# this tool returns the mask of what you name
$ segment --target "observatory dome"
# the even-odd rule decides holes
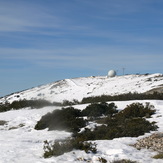
[[[115,77],[116,75],[116,71],[114,70],[110,70],[108,73],[108,77]]]

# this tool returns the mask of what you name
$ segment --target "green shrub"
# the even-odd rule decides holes
[[[3,125],[5,125],[7,122],[8,121],[0,120],[0,126]]]
[[[154,108],[154,106],[149,104],[150,103],[146,103],[145,106],[141,103],[133,103],[129,105],[125,108],[125,109],[121,111],[116,115],[118,119],[119,118],[124,119],[128,118],[137,117],[146,117],[148,118],[152,116],[150,115],[152,115],[157,111]]]
[[[136,161],[132,161],[127,159],[124,159],[120,160],[115,160],[112,162],[110,163],[138,163]]]
[[[99,104],[97,103],[92,104],[88,106],[82,111],[82,115],[84,116],[93,117],[98,117],[104,115],[112,115],[118,112],[116,109],[117,108],[114,103],[106,104],[108,103],[103,102]]]
[[[150,122],[143,118],[133,118],[129,119],[126,119],[126,120],[122,126],[121,125],[121,129],[122,133],[120,133],[126,137],[136,137],[144,134],[150,131],[153,131],[157,129],[157,125],[156,127],[155,122]]]
[[[110,139],[122,137],[136,137],[142,135],[147,132],[152,131],[157,129],[157,126],[153,122],[151,123],[148,121],[142,118],[137,118],[133,119],[129,119],[122,123],[122,122],[115,119],[109,121],[112,121],[111,124],[106,125],[98,126],[92,131],[88,129],[87,128],[84,132],[76,134],[75,136],[79,138],[79,139],[83,141],[92,140],[97,140]]]
[[[49,128],[49,130],[65,130],[71,132],[73,132],[73,137],[79,140],[80,141],[95,140],[104,139],[111,139],[121,137],[136,137],[142,135],[147,132],[154,130],[153,131],[157,129],[157,127],[154,122],[150,122],[143,118],[143,117],[147,115],[151,115],[155,113],[153,106],[148,103],[144,106],[142,104],[138,103],[134,103],[126,107],[124,110],[117,113],[116,107],[113,102],[110,104],[103,103],[99,104],[92,104],[83,111],[82,112],[79,110],[72,107],[64,108],[61,109],[63,110],[55,110],[54,112],[44,115],[38,122],[34,128],[38,130],[42,129]],[[104,118],[103,121],[104,122],[102,126],[96,126],[93,132],[89,129],[85,128],[85,129],[86,130],[81,133],[77,133],[80,131],[80,128],[85,127],[87,123],[87,121],[80,117],[84,115],[95,116],[99,116],[103,114],[107,114],[107,117]],[[95,110],[94,112],[92,111]]]
[[[74,99],[71,101],[65,100],[62,102],[62,106],[68,106],[80,104],[80,102],[78,100]]]
[[[156,155],[152,158],[159,159],[163,159],[163,153],[160,153]]]
[[[0,104],[0,112],[3,112],[8,111],[14,109],[12,110],[16,110],[27,107],[36,108],[41,108],[47,106],[52,106],[53,104],[48,101],[44,100],[21,100],[19,101],[14,101],[10,104],[11,103]]]
[[[100,158],[99,156],[98,161],[102,163],[107,163],[107,160],[105,158],[101,157]]]
[[[87,97],[83,98],[81,102],[82,104],[91,103],[103,102],[114,101],[121,101],[136,100],[143,100],[150,99],[163,100],[163,93],[155,92],[153,94],[139,93],[129,93],[117,95],[112,96],[110,95],[105,95],[97,96]]]
[[[125,109],[116,114],[112,116],[108,115],[108,116],[100,120],[100,122],[104,122],[102,126],[98,126],[92,131],[88,129],[85,129],[85,131],[73,136],[76,136],[80,138],[80,140],[87,141],[85,140],[107,139],[111,139],[121,137],[136,137],[144,134],[148,132],[156,130],[158,128],[155,124],[155,122],[150,122],[148,121],[144,118],[143,117],[147,115],[151,115],[155,113],[155,111],[153,108],[153,106],[148,103],[144,106],[142,104],[138,103],[133,103],[125,108]]]
[[[47,128],[49,128],[49,130],[65,130],[71,132],[77,132],[81,129],[79,128],[85,127],[87,122],[82,118],[80,118],[81,114],[81,111],[72,107],[67,107],[69,108],[62,108],[62,110],[56,110],[51,113],[49,113],[43,116],[37,123],[35,127],[35,129],[39,130]]]
[[[91,140],[97,140],[112,139],[122,137],[136,137],[142,135],[147,132],[158,129],[154,122],[149,122],[144,118],[147,114],[150,116],[155,113],[153,106],[148,103],[144,106],[139,103],[134,103],[126,107],[124,110],[117,113],[116,107],[113,103],[109,104],[103,103],[100,104],[92,104],[83,111],[81,111],[72,107],[64,108],[61,110],[56,110],[51,113],[49,113],[42,117],[35,127],[35,129],[43,129],[48,127],[50,131],[55,129],[60,130],[64,130],[68,131],[73,132],[72,139],[67,139],[63,141],[56,141],[52,146],[47,142],[45,142],[44,150],[45,149],[44,157],[57,156],[75,149],[85,150],[87,152],[91,151],[96,153],[96,148],[91,144],[85,142]],[[105,114],[107,115],[103,120],[104,123],[100,126],[96,126],[93,131],[87,128],[82,132],[79,133],[80,128],[85,127],[87,123],[81,116],[90,115],[88,116],[93,116],[94,113],[94,116],[99,116]],[[92,111],[95,109],[95,112]]]
[[[58,156],[63,154],[67,152],[69,152],[75,149],[83,150],[87,153],[91,153],[89,152],[95,153],[97,152],[96,145],[95,143],[88,142],[84,142],[78,141],[78,139],[69,138],[65,140],[58,140],[54,142],[54,144],[49,143],[48,141],[44,141],[44,158],[46,158],[54,156]]]

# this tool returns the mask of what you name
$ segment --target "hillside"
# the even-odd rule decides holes
[[[79,162],[83,163],[88,162],[82,159],[85,159],[94,163],[99,163],[98,158],[102,157],[106,159],[108,163],[112,163],[112,161],[116,160],[125,159],[129,159],[135,161],[138,163],[162,163],[162,160],[158,159],[152,159],[153,156],[157,154],[157,152],[145,149],[138,150],[131,145],[135,144],[139,140],[152,134],[153,132],[137,137],[128,137],[116,138],[112,140],[98,140],[94,141],[97,145],[97,154],[88,153],[88,154],[83,151],[78,150],[74,150],[63,155],[56,157],[46,158],[48,159],[43,158],[43,152],[44,154],[43,145],[45,140],[52,141],[59,139],[64,139],[72,135],[70,133],[63,131],[48,131],[47,129],[41,130],[35,130],[34,127],[40,118],[47,113],[60,108],[58,107],[45,107],[41,109],[32,109],[26,108],[19,110],[13,110],[1,113],[0,114],[0,121],[6,121],[5,125],[0,125],[0,142],[1,146],[0,151],[1,151],[0,160],[1,163],[29,163],[33,162],[48,163],[79,163]],[[163,101],[155,100],[148,100],[138,101],[142,103],[149,102],[154,105],[157,111],[149,120],[151,121],[156,121],[159,127],[157,132],[163,132],[163,111],[162,107],[163,105]],[[119,110],[123,109],[128,105],[134,102],[139,102],[137,101],[123,101],[119,102],[115,102]],[[86,105],[79,105],[75,108],[84,109]],[[89,127],[93,127],[96,124],[92,123]]]
[[[131,75],[117,76],[112,78],[108,78],[105,76],[97,76],[85,77],[69,79],[62,80],[54,82],[49,84],[36,87],[23,91],[15,93],[12,94],[1,98],[0,101],[2,103],[6,102],[6,101],[11,103],[12,102],[16,100],[21,100],[25,99],[29,100],[34,99],[43,99],[52,102],[62,102],[65,100],[71,101],[74,99],[80,101],[85,97],[95,96],[106,95],[117,95],[131,92],[132,93],[143,93],[147,92],[148,93],[152,93],[153,91],[162,92],[163,92],[163,75],[158,73],[156,74],[135,75]]]
[[[156,131],[152,130],[148,133],[144,133],[137,137],[133,136],[114,137],[113,139],[99,139],[91,140],[92,143],[96,143],[97,153],[87,153],[83,151],[75,149],[72,151],[56,157],[44,158],[43,156],[45,151],[43,147],[46,140],[47,141],[52,143],[59,139],[65,140],[67,138],[72,136],[73,132],[54,130],[50,131],[46,128],[42,130],[36,130],[35,126],[44,115],[52,113],[54,111],[64,109],[60,106],[48,106],[40,108],[32,107],[19,108],[18,110],[12,110],[12,107],[9,111],[0,112],[0,149],[1,153],[0,158],[0,163],[5,163],[9,162],[14,163],[27,163],[31,162],[54,163],[76,163],[80,162],[82,163],[87,162],[98,163],[102,162],[101,158],[105,159],[108,163],[112,163],[117,160],[123,160],[121,159],[131,160],[138,163],[161,163],[163,159],[156,159],[152,158],[159,152],[148,149],[143,148],[138,150],[133,146],[139,146],[143,144],[142,141],[151,138],[153,134],[161,136],[161,141],[163,138],[163,100],[154,99],[156,100],[149,99],[145,100],[134,100],[127,101],[117,101],[107,102],[108,104],[114,102],[117,107],[117,110],[124,112],[124,109],[130,104],[139,102],[145,106],[147,103],[153,105],[156,111],[150,118],[148,114],[146,118],[151,123],[154,121],[158,127]],[[0,99],[0,103],[11,102],[25,99],[29,100],[36,99],[43,99],[52,102],[62,102],[65,100],[71,100],[75,99],[79,101],[86,97],[105,95],[117,95],[136,92],[139,93],[152,93],[156,91],[163,94],[163,74],[158,74],[140,75],[133,75],[117,76],[112,78],[108,78],[103,76],[67,79],[44,85],[9,95]],[[98,125],[96,121],[90,121],[85,128],[93,130]],[[72,105],[75,109],[84,110],[89,104]],[[139,126],[137,125],[130,125],[130,130],[139,131],[132,128]],[[159,145],[162,154],[163,150],[163,144],[161,145],[162,141]],[[60,122],[64,122],[63,118]],[[80,131],[84,131],[84,128]],[[104,135],[103,131],[101,135]]]

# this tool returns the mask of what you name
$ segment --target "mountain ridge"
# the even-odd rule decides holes
[[[136,75],[130,74],[132,75],[117,76],[110,78],[106,76],[97,76],[83,77],[68,79],[61,80],[48,84],[35,87],[22,91],[14,93],[11,94],[4,97],[0,98],[1,103],[17,101],[26,99],[27,100],[34,100],[43,99],[52,102],[62,102],[66,100],[70,101],[75,100],[81,101],[84,97],[98,96],[103,95],[118,95],[127,93],[131,92],[132,93],[151,93],[155,91],[161,93],[163,92],[163,74],[157,73],[153,74]]]

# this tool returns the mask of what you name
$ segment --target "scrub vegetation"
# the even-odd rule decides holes
[[[150,99],[163,100],[163,93],[155,92],[154,92],[150,94],[144,93],[129,93],[117,95],[112,96],[108,95],[104,95],[98,96],[87,97],[83,98],[81,102],[82,104],[91,103],[103,102],[114,101],[121,101],[136,100],[145,100]]]
[[[53,104],[48,101],[44,100],[22,100],[18,101],[15,101],[11,103],[7,103],[7,102],[4,104],[0,104],[0,112],[3,112],[11,110],[16,110],[21,109],[27,107],[31,107],[32,109],[35,108],[41,108],[47,106],[52,106]]]
[[[44,151],[45,149],[44,157],[58,156],[66,152],[70,152],[74,149],[84,150],[88,152],[96,152],[96,145],[87,142],[93,140],[103,140],[105,139],[110,140],[115,138],[124,137],[137,137],[151,131],[157,130],[157,126],[154,122],[150,122],[145,119],[151,117],[151,115],[155,114],[155,110],[153,106],[148,103],[144,105],[140,103],[134,103],[130,105],[126,106],[125,110],[118,111],[114,103],[110,103],[110,104],[102,102],[103,103],[95,103],[91,104],[81,111],[72,107],[64,108],[60,110],[56,110],[43,116],[38,122],[34,128],[38,130],[42,129],[49,128],[49,130],[64,130],[72,132],[72,137],[62,141],[58,140],[51,144],[47,141],[45,142]],[[101,125],[97,125],[93,130],[86,127],[91,121],[95,122]],[[87,119],[83,118],[87,116]],[[81,128],[83,129],[81,133]]]

